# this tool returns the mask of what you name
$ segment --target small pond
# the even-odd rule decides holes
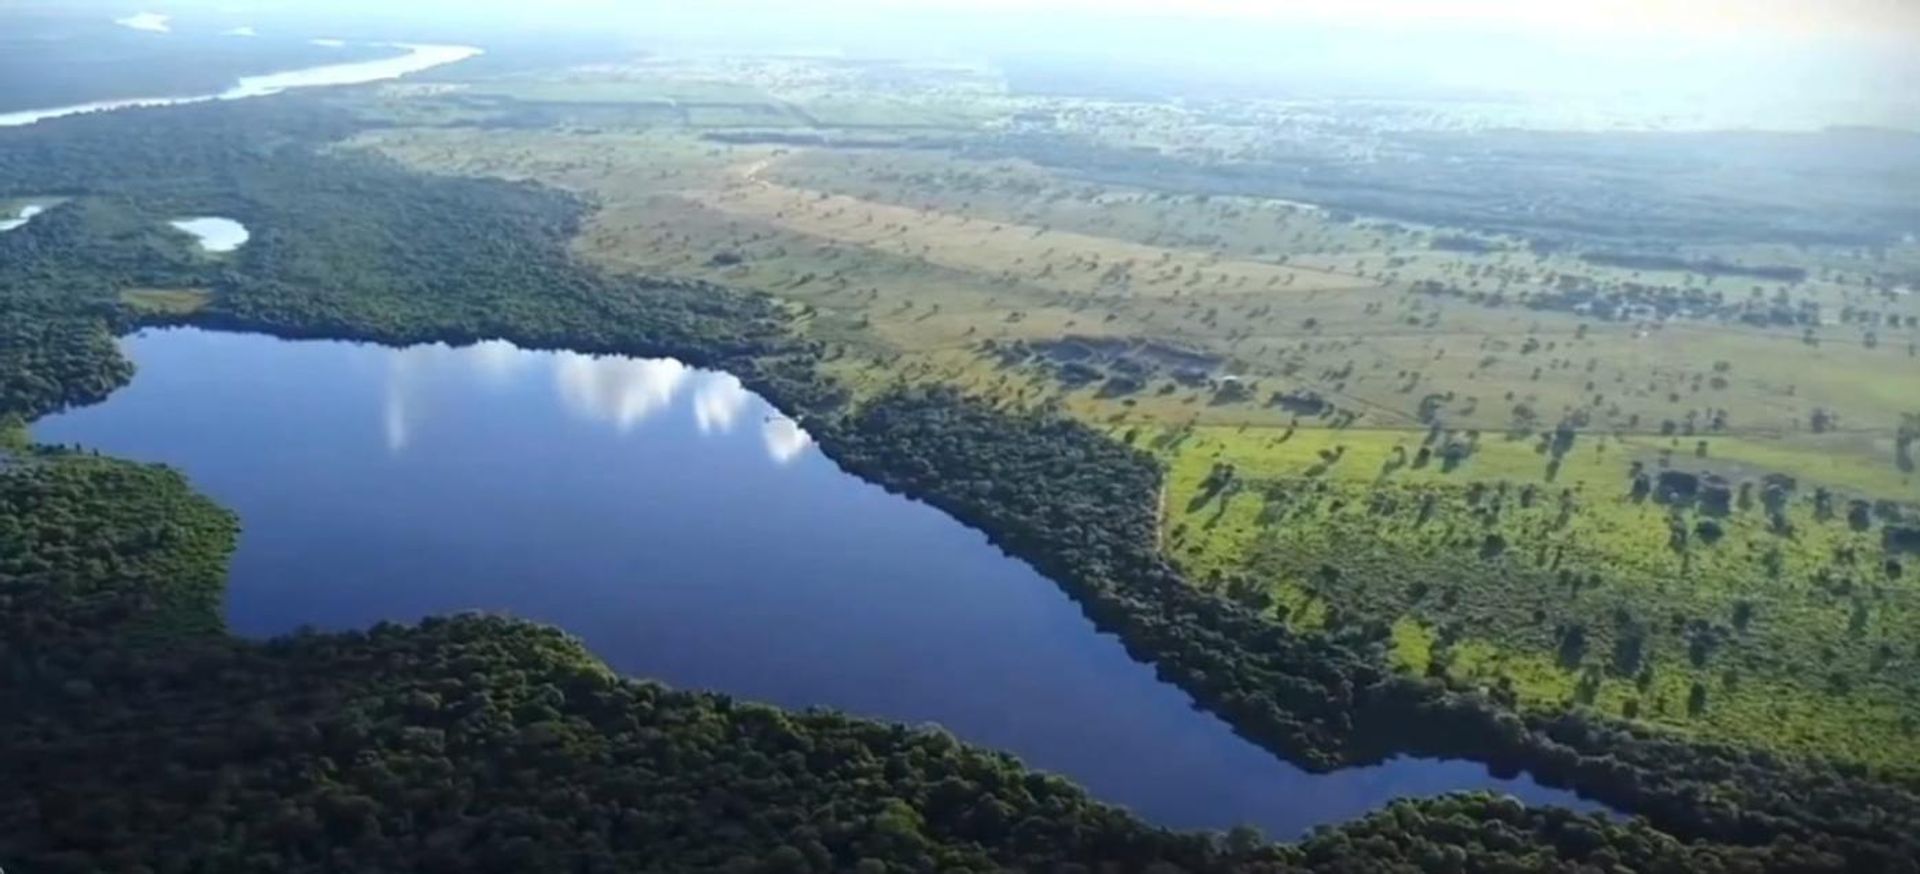
[[[216,217],[196,217],[170,221],[170,226],[194,236],[202,250],[211,253],[228,253],[234,251],[247,242],[250,236],[244,225],[231,219]]]

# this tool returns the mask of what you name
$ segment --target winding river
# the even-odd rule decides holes
[[[402,348],[169,329],[144,332],[123,341],[139,375],[104,404],[41,420],[34,437],[182,468],[202,491],[239,513],[244,528],[231,573],[227,619],[237,634],[268,637],[307,625],[333,630],[470,609],[498,611],[563,626],[619,670],[792,707],[825,706],[905,723],[937,722],[962,739],[1009,751],[1166,827],[1217,829],[1248,822],[1281,839],[1366,813],[1397,797],[1490,788],[1533,802],[1597,808],[1523,778],[1503,781],[1472,762],[1409,760],[1312,776],[1245,742],[1097,630],[1055,585],[941,512],[849,476],[813,447],[805,433],[730,376],[672,362],[524,351],[503,343]]]
[[[100,101],[59,107],[0,113],[0,127],[27,125],[50,119],[86,113],[264,97],[299,88],[361,84],[392,79],[481,55],[483,50],[469,46],[395,43],[390,46],[405,52],[390,58],[334,64],[240,78],[233,86],[219,93],[187,96],[161,96]]]
[[[0,232],[10,231],[24,226],[45,210],[44,206],[37,204],[28,204],[19,208],[12,218],[0,218]],[[0,216],[6,216],[7,212],[0,212]]]

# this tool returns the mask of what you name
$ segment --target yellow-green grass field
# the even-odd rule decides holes
[[[1851,519],[1849,500],[1834,492],[1824,511],[1809,486],[1798,487],[1784,505],[1788,531],[1775,530],[1757,475],[1742,499],[1739,474],[1707,456],[1637,440],[1575,440],[1550,482],[1538,443],[1483,435],[1470,455],[1449,471],[1436,455],[1421,465],[1422,432],[1206,428],[1133,436],[1169,458],[1164,546],[1198,583],[1269,609],[1295,626],[1372,622],[1389,631],[1394,660],[1411,671],[1437,670],[1510,693],[1529,707],[1557,707],[1577,703],[1713,736],[1900,767],[1920,759],[1920,590],[1920,559],[1889,555],[1883,545],[1885,518]],[[1725,471],[1736,495],[1725,512],[1631,495],[1634,463],[1647,473]],[[1584,645],[1566,643],[1575,626]]]

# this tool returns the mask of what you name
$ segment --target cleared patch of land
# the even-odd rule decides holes
[[[208,303],[210,292],[204,289],[131,289],[120,292],[120,301],[136,312],[148,314],[171,315],[186,315],[198,311]]]

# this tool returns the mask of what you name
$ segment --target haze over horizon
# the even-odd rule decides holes
[[[1920,5],[1882,0],[1845,0],[1837,3],[1623,0],[1541,4],[1502,0],[1362,0],[1348,4],[1321,0],[1115,0],[914,0],[843,0],[797,6],[763,0],[716,0],[695,5],[651,0],[555,0],[533,5],[505,0],[395,4],[347,0],[317,12],[291,0],[240,5],[228,0],[182,0],[172,3],[112,2],[98,4],[115,15],[196,13],[265,19],[277,13],[394,28],[452,27],[510,32],[589,33],[650,48],[773,51],[928,57],[1045,57],[1112,66],[1260,80],[1277,88],[1355,95],[1556,95],[1791,103],[1802,117],[1814,106],[1874,104],[1874,112],[1835,109],[1829,122],[1900,121],[1915,107],[1904,85],[1920,74],[1906,47],[1920,43]]]

